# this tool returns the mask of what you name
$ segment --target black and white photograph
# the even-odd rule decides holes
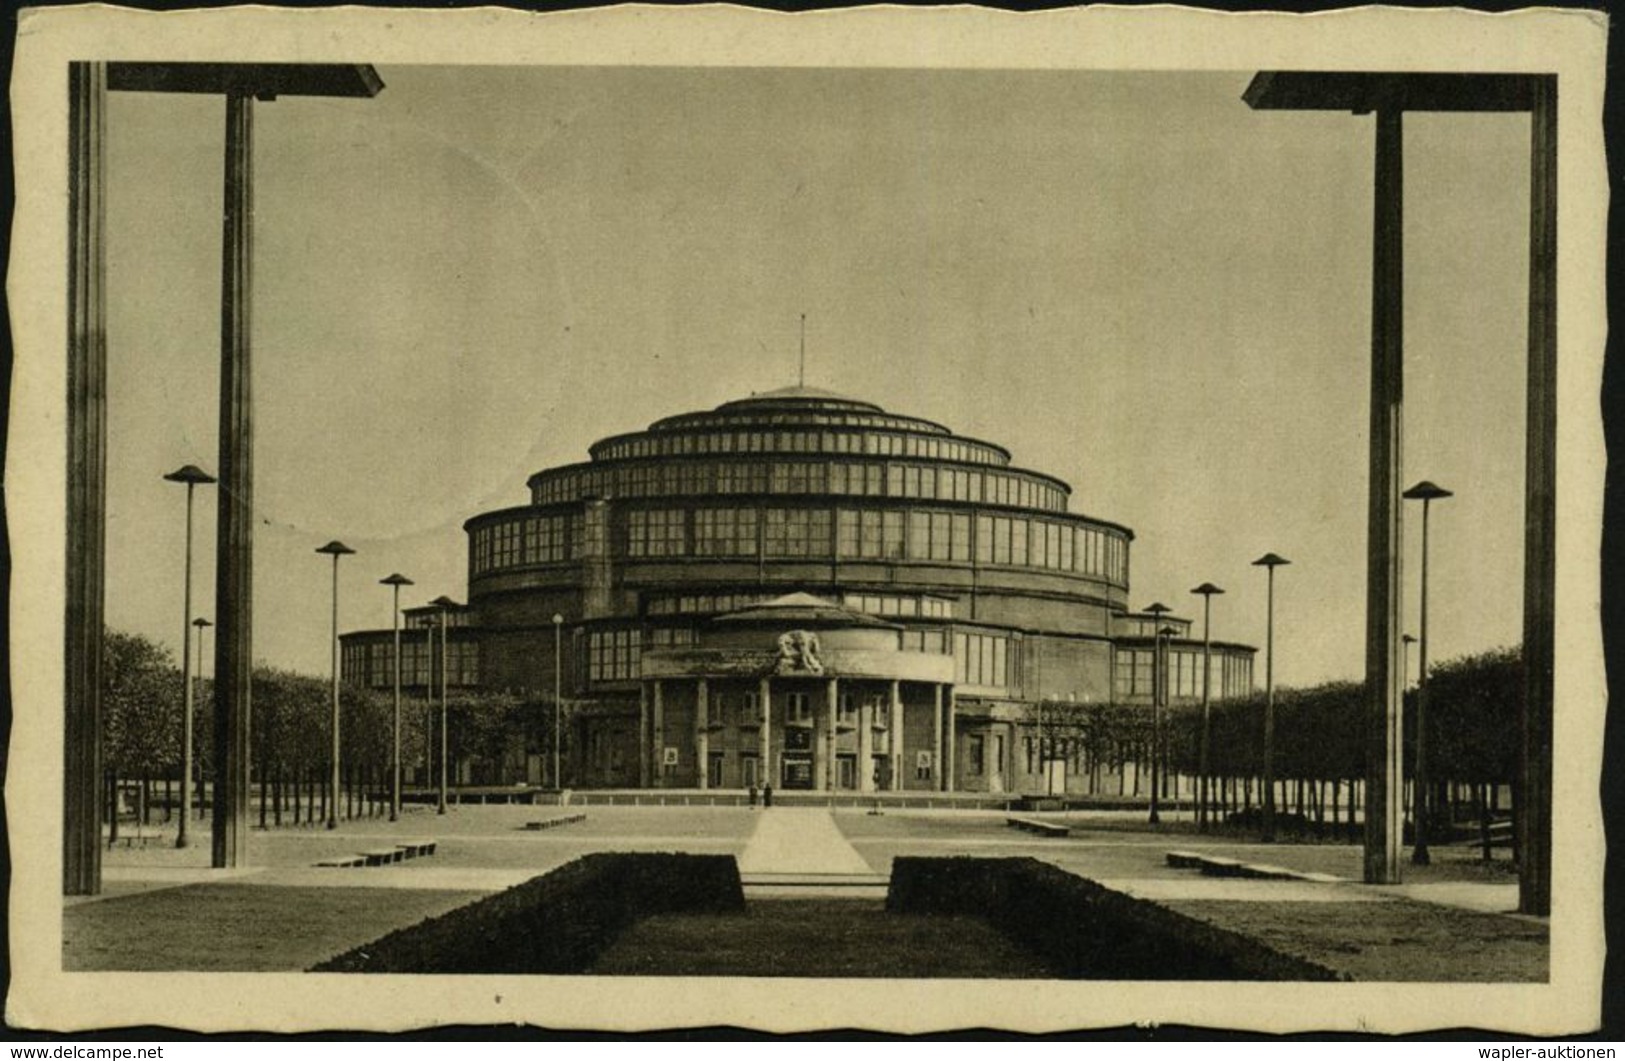
[[[1600,127],[1604,22],[1593,12],[1350,11],[1337,20],[1164,9],[763,11],[632,7],[561,13],[54,9],[24,13],[13,90],[21,173],[10,297],[17,345],[8,449],[16,700],[6,804],[13,845],[11,1021],[34,1029],[397,1030],[516,1022],[551,1029],[1070,1030],[1153,1022],[1236,1030],[1588,1032],[1600,1006],[1602,683],[1599,581],[1604,176]]]

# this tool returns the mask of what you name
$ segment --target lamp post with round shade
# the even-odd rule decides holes
[[[1428,652],[1429,620],[1428,606],[1429,512],[1431,502],[1453,496],[1452,492],[1424,479],[1403,492],[1402,496],[1408,500],[1421,500],[1423,505],[1418,684],[1416,726],[1413,813],[1414,844],[1412,862],[1418,865],[1429,865],[1428,834],[1431,820],[1427,765]]]
[[[338,561],[341,556],[354,554],[355,550],[338,541],[331,541],[314,551],[332,557],[332,610],[331,651],[332,655],[330,731],[331,735],[330,790],[326,828],[330,830],[337,828],[337,809],[340,791],[340,680],[338,622]]]
[[[1161,622],[1162,616],[1173,610],[1160,602],[1155,602],[1145,608],[1145,613],[1154,616],[1153,633],[1153,671],[1152,698],[1153,720],[1151,750],[1151,786],[1148,821],[1151,825],[1160,823],[1160,773],[1161,711],[1166,682],[1164,652]]]
[[[441,704],[440,727],[440,781],[438,797],[437,814],[447,813],[448,773],[448,645],[451,625],[450,612],[461,605],[447,596],[443,595],[430,602],[439,609],[441,638],[440,643],[440,696]]]
[[[216,483],[216,478],[189,464],[163,476],[166,481],[186,484],[186,520],[183,587],[182,669],[183,689],[183,753],[181,797],[182,808],[189,807],[192,764],[194,705],[191,676],[190,637],[192,598],[192,569],[194,490],[196,486]],[[180,816],[176,847],[183,848],[189,846],[187,812]],[[201,665],[201,646],[199,660]]]
[[[1172,640],[1180,631],[1171,625],[1161,626],[1157,632],[1163,644],[1164,666],[1162,689],[1162,707],[1165,716],[1171,704],[1171,684],[1169,671],[1171,667],[1171,650]],[[1178,793],[1176,788],[1174,805],[1176,817],[1179,809]]]
[[[1263,819],[1262,842],[1271,843],[1275,840],[1275,785],[1273,756],[1274,740],[1273,640],[1274,622],[1274,581],[1276,568],[1291,563],[1277,554],[1270,552],[1252,562],[1254,566],[1266,567],[1268,577],[1266,652],[1266,697],[1263,727]]]
[[[192,712],[188,709],[184,753],[182,800],[183,813],[181,820],[182,836],[186,827],[186,820],[191,812],[190,795],[190,781],[193,775],[193,727]],[[204,651],[204,630],[213,625],[209,619],[197,616],[190,624],[196,629],[197,645],[198,673],[195,682],[201,692]],[[189,704],[195,702],[190,695],[195,680],[188,676]],[[176,847],[185,847],[185,843],[178,839]],[[200,816],[202,800],[198,799]]]
[[[1210,626],[1212,597],[1226,592],[1210,582],[1204,582],[1190,592],[1204,596],[1203,660],[1204,664],[1202,695],[1202,724],[1199,753],[1198,826],[1200,832],[1206,832],[1209,824],[1210,798],[1209,766],[1211,706],[1211,649]]]
[[[561,757],[560,753],[561,737],[561,637],[563,618],[561,614],[555,613],[552,617],[554,632],[554,678],[553,701],[554,706],[553,733],[553,772],[554,786],[562,792]]]
[[[415,584],[408,578],[396,572],[380,580],[380,584],[391,586],[393,592],[392,613],[393,635],[393,709],[391,775],[391,797],[390,822],[399,820],[401,805],[401,676],[402,670],[400,612],[400,588]]]

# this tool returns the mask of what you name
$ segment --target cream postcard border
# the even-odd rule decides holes
[[[1606,321],[1604,305],[1606,188],[1601,124],[1606,28],[1601,13],[1547,8],[1503,14],[1373,8],[1308,15],[1228,14],[1173,7],[1085,8],[1021,14],[966,7],[879,7],[787,14],[720,6],[677,8],[630,6],[539,15],[508,10],[278,9],[263,7],[160,13],[91,6],[24,11],[20,20],[12,90],[17,197],[9,286],[16,351],[6,476],[14,562],[10,627],[15,711],[6,795],[13,868],[10,914],[13,977],[6,1015],[13,1025],[66,1030],[151,1024],[204,1030],[406,1029],[442,1023],[493,1023],[624,1030],[733,1025],[781,1031],[850,1027],[906,1032],[983,1026],[1039,1032],[1149,1022],[1260,1030],[1413,1031],[1469,1025],[1544,1035],[1592,1029],[1600,1009],[1602,833],[1597,795],[1605,689],[1598,618],[1604,448],[1598,409]],[[1539,985],[1337,984],[948,981],[781,981],[517,977],[344,977],[308,974],[165,974],[63,973],[60,968],[66,292],[67,63],[116,59],[474,64],[841,66],[1008,68],[1448,70],[1550,72],[1559,74],[1559,275],[1556,758],[1551,982]]]

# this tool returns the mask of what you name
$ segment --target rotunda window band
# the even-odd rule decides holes
[[[1117,586],[1127,584],[1127,542],[1116,532],[1039,517],[923,509],[744,506],[624,508],[615,552],[628,559],[756,557],[770,559],[880,560],[964,564],[1035,569],[1099,577]],[[568,562],[582,557],[581,513],[538,516],[518,514],[472,529],[470,548],[471,577],[518,568]]]

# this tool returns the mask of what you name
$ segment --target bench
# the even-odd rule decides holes
[[[139,828],[135,831],[122,833],[115,838],[109,838],[109,848],[118,842],[122,842],[127,848],[132,847],[138,842],[143,848],[148,841],[158,839],[160,834],[156,832],[148,832]]]
[[[523,828],[528,831],[539,831],[586,820],[586,814],[575,814],[571,815],[527,822]]]
[[[1047,837],[1065,837],[1070,835],[1070,827],[1062,824],[1046,822],[1030,818],[1010,817],[1006,819],[1006,825]]]
[[[401,842],[390,848],[380,848],[349,855],[334,856],[317,861],[314,865],[323,868],[344,868],[367,867],[393,864],[414,858],[433,856],[437,846],[437,840],[410,840]]]
[[[1284,880],[1323,883],[1339,882],[1341,878],[1329,874],[1299,871],[1276,865],[1260,863],[1248,863],[1235,859],[1186,851],[1169,851],[1165,856],[1168,865],[1175,868],[1194,869],[1207,876],[1269,880]]]

